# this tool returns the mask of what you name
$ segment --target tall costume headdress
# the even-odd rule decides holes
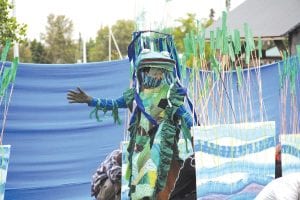
[[[152,67],[158,67],[163,68],[167,71],[171,72],[166,75],[166,77],[168,84],[175,84],[181,89],[180,93],[185,93],[189,107],[194,114],[194,119],[196,123],[198,123],[197,116],[195,112],[194,113],[194,108],[192,103],[187,95],[186,89],[182,86],[181,82],[182,66],[180,63],[175,44],[172,35],[155,31],[140,31],[133,33],[133,39],[128,48],[128,57],[132,64],[131,68],[133,85],[137,92],[139,92],[140,86],[138,79],[138,74],[139,70],[148,65]]]

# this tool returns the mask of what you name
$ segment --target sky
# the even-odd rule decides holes
[[[102,25],[113,25],[118,19],[125,19],[136,20],[144,11],[145,22],[139,25],[140,29],[155,29],[162,26],[175,25],[176,19],[187,17],[186,13],[195,13],[197,18],[197,19],[208,18],[211,7],[215,10],[215,19],[217,19],[225,9],[225,0],[15,0],[16,4],[16,15],[18,22],[27,24],[28,28],[27,35],[29,39],[36,39],[40,40],[40,34],[45,32],[45,28],[47,24],[47,17],[49,14],[60,15],[64,15],[73,21],[74,27],[74,37],[78,37],[79,31],[85,39],[94,38]],[[232,10],[246,0],[231,0],[231,10]]]

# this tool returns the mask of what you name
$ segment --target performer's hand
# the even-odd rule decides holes
[[[69,90],[67,94],[67,98],[70,104],[71,103],[89,103],[92,99],[92,97],[88,95],[82,90],[78,87],[77,86],[77,90]]]

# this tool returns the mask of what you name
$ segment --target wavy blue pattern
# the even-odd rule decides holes
[[[281,153],[283,153],[287,154],[292,155],[300,159],[300,149],[299,149],[295,147],[290,145],[282,144],[281,149]]]
[[[196,151],[200,151],[206,153],[211,154],[222,157],[231,158],[236,158],[244,156],[248,154],[256,153],[267,149],[275,146],[275,136],[271,137],[269,137],[262,140],[244,145],[234,146],[224,146],[209,142],[200,140],[196,141],[195,148]]]
[[[237,182],[232,184],[228,184],[224,183],[210,181],[203,184],[197,187],[197,196],[200,197],[206,196],[210,194],[223,194],[228,195],[242,191],[244,188],[253,183],[265,186],[266,185],[271,181],[273,180],[273,177],[269,176],[259,176],[251,174],[247,179],[244,179],[240,180]]]
[[[196,163],[197,171],[197,178],[200,179],[205,178],[205,179],[209,178],[213,178],[218,176],[227,174],[239,172],[242,173],[254,174],[259,177],[262,171],[264,175],[272,174],[273,176],[274,172],[274,163],[264,163],[262,164],[254,163],[239,161],[235,161],[237,162],[229,162],[225,163],[225,164],[210,168],[203,168],[205,167],[198,168]]]

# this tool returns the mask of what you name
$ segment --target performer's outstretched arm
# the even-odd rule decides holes
[[[78,86],[77,90],[69,90],[67,94],[67,98],[69,101],[69,103],[87,103],[89,106],[94,107],[98,106],[101,108],[108,110],[112,110],[115,106],[118,108],[127,108],[127,106],[124,97],[122,96],[119,98],[115,100],[111,99],[105,99],[95,98],[90,96],[80,88]]]
[[[118,115],[118,108],[127,108],[128,106],[125,99],[124,95],[121,97],[115,100],[111,99],[106,99],[94,98],[90,96],[80,88],[78,86],[77,90],[69,90],[67,94],[67,98],[70,104],[71,103],[85,103],[92,107],[96,108],[91,112],[90,117],[94,114],[96,118],[99,122],[100,121],[98,113],[99,110],[102,110],[105,114],[105,112],[110,110],[112,111],[112,115],[114,119],[114,122],[119,124],[122,122],[121,121]]]

